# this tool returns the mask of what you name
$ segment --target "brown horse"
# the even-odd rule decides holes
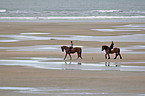
[[[110,59],[110,55],[108,54],[113,54],[116,53],[116,55],[114,59],[116,59],[119,54],[121,60],[122,58],[122,57],[120,53],[120,49],[119,48],[115,48],[110,51],[112,52],[109,52],[109,47],[105,45],[103,46],[102,47],[102,51],[105,50],[106,52],[105,57],[107,60],[107,55],[108,55],[108,59]]]
[[[75,47],[71,49],[71,52],[69,52],[69,47],[65,46],[62,46],[61,48],[63,53],[65,49],[66,54],[65,55],[64,61],[66,58],[68,53],[70,57],[70,59],[72,59],[71,54],[75,53],[76,51],[78,55],[78,59],[80,57],[82,59],[81,55],[82,51],[82,49],[78,47]]]

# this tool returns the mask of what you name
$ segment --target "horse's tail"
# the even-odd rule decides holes
[[[82,49],[80,47],[80,57],[82,53]]]

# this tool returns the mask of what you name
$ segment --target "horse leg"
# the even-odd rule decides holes
[[[67,56],[67,52],[64,59],[65,60]]]
[[[82,60],[81,54],[81,50],[80,50],[78,51],[77,52],[78,58],[76,59],[79,59],[79,56]]]
[[[82,60],[81,53],[79,53],[78,55],[78,59],[80,57]]]
[[[78,54],[81,59],[82,59],[81,53],[82,55],[82,50],[80,49]]]
[[[116,59],[118,55],[116,52],[116,55],[114,59]]]
[[[121,60],[122,58],[122,57],[120,53],[120,49],[119,48],[118,54],[120,57]]]
[[[108,59],[110,59],[110,55],[108,53]]]
[[[69,52],[70,60],[72,59],[72,58]]]
[[[122,57],[120,53],[120,49],[119,48],[118,54],[120,57],[121,60],[122,58]]]
[[[78,53],[78,58],[76,59],[79,59],[79,57],[82,59],[81,55],[79,54]]]
[[[77,59],[80,57],[78,52],[77,51],[78,58]]]
[[[122,59],[121,53],[120,55],[119,53],[120,59]]]
[[[107,59],[107,54],[105,54],[105,59]]]
[[[83,59],[81,56],[79,57],[82,59]]]

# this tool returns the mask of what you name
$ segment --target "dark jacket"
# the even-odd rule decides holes
[[[113,49],[114,43],[112,42],[110,46],[110,49]]]

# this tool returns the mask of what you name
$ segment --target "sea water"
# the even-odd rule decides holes
[[[144,22],[145,20],[145,0],[0,0],[0,22],[7,22],[11,21],[22,22]]]

